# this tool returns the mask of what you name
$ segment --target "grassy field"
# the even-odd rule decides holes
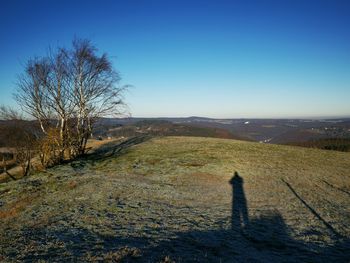
[[[62,261],[159,262],[247,262],[348,262],[350,257],[350,154],[346,153],[279,145],[270,145],[222,139],[184,137],[138,138],[123,143],[111,142],[103,145],[91,155],[68,164],[55,167],[44,173],[39,173],[22,180],[0,184],[0,261]]]

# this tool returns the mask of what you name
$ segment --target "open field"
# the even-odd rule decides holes
[[[143,138],[139,137],[122,143],[110,141],[85,158],[50,169],[21,180],[0,184],[0,261],[90,261],[131,262],[294,262],[349,262],[350,255],[350,154],[346,153],[279,145],[271,145],[222,139],[183,137]]]

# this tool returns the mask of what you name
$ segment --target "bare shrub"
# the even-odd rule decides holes
[[[15,163],[22,168],[21,176],[25,176],[29,174],[32,167],[32,158],[37,154],[38,150],[39,130],[35,123],[30,121],[25,120],[13,109],[7,107],[1,106],[0,109],[0,118],[7,120],[7,124],[2,126],[1,129],[2,136],[7,137],[7,146],[14,149],[13,155]],[[5,159],[3,161],[4,170],[12,180],[16,178],[8,172],[7,167],[7,163]]]
[[[51,166],[59,162],[61,158],[60,155],[60,151],[61,147],[60,142],[60,136],[59,129],[55,128],[49,128],[47,131],[46,135],[39,141],[39,154],[41,163],[44,168],[50,167]]]

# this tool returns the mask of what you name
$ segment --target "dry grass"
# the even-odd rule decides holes
[[[18,199],[2,208],[0,212],[0,218],[1,220],[8,219],[12,219],[16,217],[23,211],[38,198],[39,195],[37,194],[32,194]]]
[[[45,173],[34,175],[23,182],[11,182],[0,186],[1,200],[0,253],[13,260],[51,260],[64,259],[70,261],[130,260],[137,262],[182,262],[189,260],[204,262],[260,261],[264,262],[329,260],[341,262],[348,254],[350,231],[350,193],[350,154],[287,146],[267,145],[232,140],[184,137],[164,137],[151,140],[126,149],[116,157],[111,156],[105,159],[82,159],[67,165],[58,166]],[[235,219],[234,207],[238,204],[239,209],[246,209],[250,227],[242,226],[239,231],[232,226]],[[245,198],[234,199],[235,191],[229,182],[236,170],[243,179],[242,191]],[[21,196],[37,195],[34,199],[21,200]],[[21,251],[19,244],[30,244]],[[113,143],[107,146],[113,148]]]

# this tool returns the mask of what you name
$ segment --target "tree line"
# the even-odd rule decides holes
[[[315,148],[327,150],[339,151],[346,152],[350,152],[350,138],[325,138],[321,139],[312,140],[305,142],[301,142],[289,143],[290,145],[303,146],[301,147]]]

